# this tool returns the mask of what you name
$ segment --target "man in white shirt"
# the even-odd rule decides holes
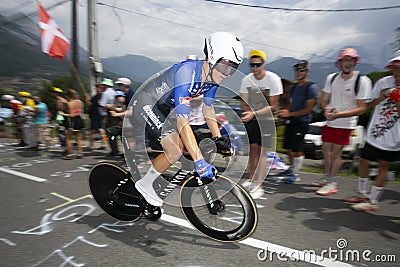
[[[396,161],[400,161],[400,125],[399,121],[400,115],[400,51],[398,51],[398,55],[391,59],[386,68],[392,71],[392,75],[384,77],[377,81],[372,91],[371,97],[368,101],[368,107],[375,107],[369,123],[367,131],[366,143],[359,162],[358,174],[359,174],[357,191],[357,195],[344,200],[344,202],[351,203],[358,203],[351,206],[352,209],[358,211],[373,211],[378,210],[378,203],[386,182],[387,174],[392,162]],[[367,195],[369,187],[369,175],[368,166],[370,161],[378,162],[378,172],[374,184],[371,188],[370,195]]]
[[[335,65],[341,70],[337,73],[328,74],[321,96],[321,108],[325,110],[324,115],[327,122],[322,131],[322,150],[324,158],[325,176],[318,182],[312,184],[315,186],[323,186],[316,192],[318,195],[327,196],[336,193],[337,189],[336,177],[342,164],[342,151],[344,146],[349,144],[351,131],[357,126],[358,116],[363,114],[366,109],[366,105],[365,101],[370,97],[372,84],[370,79],[365,76],[360,76],[358,71],[353,70],[359,61],[359,57],[357,51],[353,48],[344,48],[339,54]]]
[[[115,92],[113,88],[114,84],[112,80],[107,78],[103,78],[99,85],[103,87],[103,92],[101,98],[99,102],[100,109],[99,112],[100,114],[105,120],[103,125],[107,128],[111,126],[108,122],[108,119],[106,119],[109,114],[108,115],[108,110],[112,108],[115,103]]]
[[[272,112],[277,108],[280,96],[283,92],[283,88],[281,78],[276,74],[270,71],[265,70],[266,56],[264,52],[260,50],[251,50],[249,54],[250,62],[250,68],[252,73],[243,78],[240,93],[242,101],[243,115],[242,120],[245,124],[250,146],[249,159],[249,181],[246,181],[243,185],[250,188],[250,193],[254,199],[261,197],[265,193],[262,184],[266,176],[267,170],[267,162],[266,158],[267,152],[267,148],[271,148],[272,135],[268,129],[271,122]],[[275,129],[273,124],[271,128]]]

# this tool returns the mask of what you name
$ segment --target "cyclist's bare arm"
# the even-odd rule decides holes
[[[221,137],[221,135],[216,118],[214,107],[212,106],[203,105],[203,109],[202,109],[207,125],[211,131],[212,137]]]
[[[184,118],[178,117],[177,120],[177,126],[179,131],[180,137],[184,145],[184,146],[194,161],[197,161],[203,158],[203,157],[198,146],[197,142],[191,127],[190,128],[189,120],[188,118]]]

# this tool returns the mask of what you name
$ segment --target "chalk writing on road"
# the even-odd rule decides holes
[[[51,232],[56,228],[51,226],[58,221],[64,220],[68,220],[68,222],[76,222],[91,214],[96,210],[95,206],[89,203],[84,203],[72,204],[84,199],[91,198],[91,195],[87,195],[74,199],[52,191],[51,195],[63,200],[66,202],[51,208],[47,209],[47,211],[57,210],[57,213],[51,212],[44,215],[41,219],[39,225],[30,229],[21,231],[11,231],[15,234],[26,235],[36,235],[40,236],[45,235]],[[75,256],[67,255],[65,251],[68,248],[74,246],[72,245],[82,246],[82,244],[97,248],[103,248],[109,245],[105,243],[98,243],[90,241],[87,237],[80,235],[69,242],[54,250],[41,260],[31,266],[45,266],[51,261],[53,265],[54,260],[61,261],[60,266],[69,266],[78,267],[85,266],[85,262],[79,262]],[[136,223],[130,222],[125,223],[118,221],[114,223],[102,223],[98,226],[90,230],[87,234],[92,234],[101,229],[107,231],[121,233],[125,231],[127,226],[132,226]],[[16,244],[7,239],[0,238],[1,241],[11,246],[16,246]],[[79,250],[83,250],[80,246]],[[82,212],[77,212],[79,210]]]
[[[26,168],[31,167],[37,164],[42,164],[54,161],[53,159],[45,158],[41,159],[38,159],[32,160],[25,162],[14,163],[14,164],[7,166],[3,166],[1,167],[9,169],[14,170],[20,170]],[[56,177],[63,177],[67,178],[71,177],[73,173],[82,172],[88,172],[93,165],[94,164],[84,164],[84,165],[77,167],[77,169],[59,171],[55,172],[49,176]],[[1,157],[0,162],[6,162],[11,161],[16,159],[14,158],[2,158]]]
[[[3,166],[1,167],[6,168],[14,170],[20,170],[24,168],[30,167],[36,164],[42,164],[47,163],[55,160],[51,159],[48,159],[44,158],[42,159],[32,160],[25,162],[16,163],[9,166]]]
[[[65,261],[59,265],[62,266],[66,266],[66,264],[68,264],[75,267],[85,266],[85,264],[83,263],[78,263],[74,260],[75,256],[66,256],[64,253],[63,249],[65,249],[71,246],[77,242],[80,241],[88,245],[100,248],[106,247],[109,245],[105,244],[99,244],[86,240],[84,236],[78,236],[72,241],[64,245],[61,249],[57,249],[55,250],[49,255],[42,260],[38,262],[31,266],[39,266],[54,256],[58,256]]]
[[[58,171],[50,175],[53,177],[63,177],[68,178],[72,176],[72,173],[81,172],[88,172],[93,165],[91,164],[84,164],[86,165],[79,166],[77,169],[71,170]]]
[[[24,231],[12,231],[12,233],[20,234],[35,235],[43,235],[48,233],[52,231],[51,224],[55,221],[65,220],[73,217],[69,222],[75,222],[90,214],[96,209],[93,205],[89,204],[76,204],[78,205],[73,205],[63,209],[53,215],[51,212],[42,217],[40,225],[31,229]],[[74,212],[69,213],[69,211],[78,208],[87,208],[86,212],[79,216],[77,216],[78,214]]]

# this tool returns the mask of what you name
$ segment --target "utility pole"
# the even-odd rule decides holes
[[[88,39],[89,51],[89,90],[93,96],[96,92],[95,85],[99,82],[100,76],[103,71],[99,56],[98,47],[98,33],[96,17],[96,8],[97,0],[88,0],[88,35],[89,41]]]
[[[73,67],[77,73],[79,73],[78,50],[78,33],[77,4],[77,0],[73,0],[72,3],[72,61]],[[73,89],[78,90],[79,86],[79,83],[77,79],[76,80],[76,75],[74,74],[74,70],[71,70],[72,84]]]

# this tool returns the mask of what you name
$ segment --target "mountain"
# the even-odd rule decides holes
[[[102,58],[101,60],[104,69],[109,70],[121,76],[125,76],[135,81],[139,82],[143,82],[149,77],[161,70],[165,68],[165,66],[151,59],[144,56],[134,55],[124,55],[126,56],[107,58]]]

